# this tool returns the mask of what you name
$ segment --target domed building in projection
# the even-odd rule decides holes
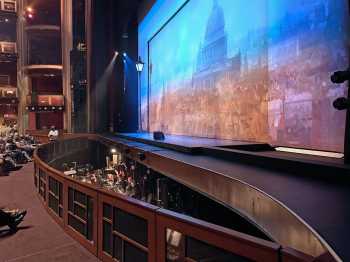
[[[243,97],[239,101],[236,99],[243,90],[242,86],[247,87],[255,84],[243,82],[242,76],[246,63],[246,54],[239,48],[234,55],[229,55],[228,34],[225,27],[226,27],[224,11],[218,0],[214,0],[210,14],[206,25],[204,39],[200,46],[197,56],[197,61],[192,79],[192,95],[198,101],[196,110],[191,110],[193,120],[187,131],[192,135],[211,137],[230,138],[236,138],[240,137],[246,139],[257,137],[265,138],[266,130],[265,126],[253,112],[260,111],[260,107],[255,110],[247,112],[246,99],[253,97],[257,97],[256,105],[260,105],[262,94],[253,95],[254,89],[251,89],[247,98]],[[251,124],[256,124],[264,128],[252,128]],[[257,120],[257,122],[251,121],[251,119]],[[245,130],[250,130],[248,134]]]
[[[214,0],[213,7],[210,16],[207,23],[206,31],[203,45],[201,47],[198,55],[197,64],[197,71],[202,71],[208,69],[212,65],[224,61],[227,57],[227,36],[225,30],[225,21],[224,14],[222,8],[218,3],[217,0]]]

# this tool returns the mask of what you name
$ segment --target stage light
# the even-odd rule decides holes
[[[5,22],[9,22],[9,19],[7,18],[6,17]]]
[[[126,52],[124,52],[123,55],[125,58],[127,56]]]
[[[109,151],[113,154],[117,153],[117,150],[114,148],[113,148]]]
[[[135,65],[136,65],[136,68],[138,72],[142,72],[144,65],[144,63],[142,61],[140,55],[138,59],[138,60]]]
[[[331,77],[331,81],[336,84],[340,84],[345,82],[346,81],[350,80],[350,73],[349,68],[348,70],[342,71],[337,71],[333,73]]]
[[[28,14],[28,18],[33,19],[34,15],[33,17],[33,14]]]
[[[117,51],[115,51],[115,56],[118,56],[119,52]]]
[[[338,110],[342,110],[349,109],[350,107],[350,101],[349,99],[344,97],[339,97],[341,98],[337,98],[333,103],[333,107]]]

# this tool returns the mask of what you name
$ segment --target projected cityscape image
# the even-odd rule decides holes
[[[339,88],[330,82],[329,77],[332,71],[345,69],[349,59],[345,44],[348,37],[348,32],[346,16],[347,4],[345,0],[290,1],[286,0],[251,1],[211,0],[190,0],[149,42],[149,59],[148,63],[149,85],[149,105],[143,98],[142,109],[143,127],[145,128],[149,113],[149,131],[159,130],[171,134],[267,142],[278,145],[336,151],[343,151],[345,123],[345,113],[336,111],[332,106],[332,102],[339,96],[345,96],[347,90],[345,86]]]

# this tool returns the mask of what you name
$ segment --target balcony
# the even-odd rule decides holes
[[[1,53],[10,54],[15,54],[17,53],[17,49],[16,42],[7,42],[4,41],[0,42],[0,51]]]
[[[46,77],[50,77],[60,75],[62,74],[63,65],[52,65],[44,64],[40,65],[34,64],[33,65],[29,65],[24,67],[24,72],[32,77],[38,77],[42,76]]]
[[[15,42],[0,41],[0,62],[4,63],[9,62],[16,62],[17,60],[17,47]]]
[[[28,45],[27,56],[26,60],[27,66],[25,67],[26,73],[32,76],[37,75],[41,76],[48,75],[46,76],[60,75],[62,70],[61,43],[60,36],[55,33],[48,31],[37,31],[28,35]]]
[[[18,95],[17,88],[8,86],[9,87],[0,87],[0,104],[18,104]]]
[[[64,96],[62,95],[37,95],[31,94],[33,95],[29,95],[26,97],[27,103],[27,107],[25,108],[29,111],[34,112],[46,112],[63,111],[64,109]]]
[[[17,12],[17,5],[16,0],[0,0],[0,11],[4,12],[15,13]]]
[[[49,31],[53,32],[57,32],[55,33],[60,34],[60,30],[61,30],[60,26],[56,25],[44,24],[33,25],[31,24],[27,24],[27,26],[25,28],[28,33],[36,31],[40,31],[44,32],[45,31],[49,32]]]

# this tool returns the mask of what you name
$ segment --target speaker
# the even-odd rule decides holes
[[[155,131],[154,133],[153,131],[153,136],[154,140],[164,140],[165,138],[165,136],[163,132],[159,131]]]
[[[337,109],[338,110],[342,110],[349,109],[350,107],[350,99],[343,97],[339,97],[341,98],[337,98],[333,103],[333,107]]]

